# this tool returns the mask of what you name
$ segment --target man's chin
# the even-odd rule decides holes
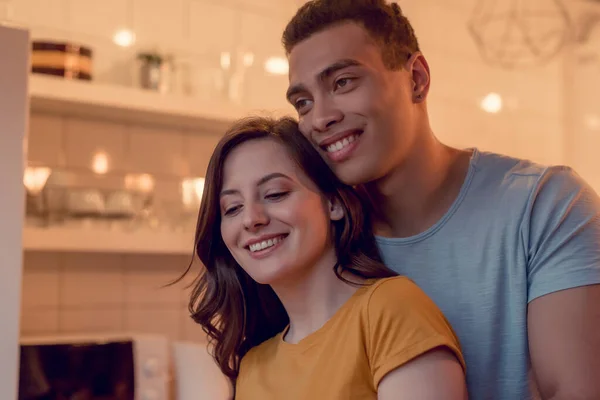
[[[333,170],[337,177],[345,184],[353,187],[367,183],[371,181],[369,175],[365,169],[360,167],[356,168],[351,165],[341,165],[333,167]]]

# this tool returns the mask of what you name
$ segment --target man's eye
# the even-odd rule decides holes
[[[334,85],[334,89],[342,88],[348,85],[353,79],[354,78],[341,78],[337,80],[336,80]]]
[[[303,108],[307,105],[308,105],[309,100],[305,99],[301,99],[295,102],[295,107],[298,111],[299,110]]]

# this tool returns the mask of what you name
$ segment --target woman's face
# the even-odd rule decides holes
[[[332,206],[321,194],[316,186],[304,173],[290,157],[284,146],[274,140],[265,138],[247,141],[235,148],[228,156],[224,164],[222,191],[220,195],[221,227],[222,238],[231,253],[240,266],[256,281],[263,284],[274,284],[296,278],[335,253],[330,235],[331,220],[343,218],[343,212],[338,205]]]

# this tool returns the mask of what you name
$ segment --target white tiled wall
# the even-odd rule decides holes
[[[434,130],[441,140],[460,147],[474,146],[519,157],[529,158],[542,163],[564,163],[562,146],[563,135],[562,92],[562,56],[547,64],[517,70],[505,69],[484,62],[467,27],[478,0],[422,0],[418,1],[404,0],[399,2],[413,24],[423,51],[430,65],[432,82],[429,98],[430,116]],[[503,110],[496,114],[485,113],[480,107],[481,100],[489,93],[497,93],[503,98]],[[533,3],[548,3],[544,0],[533,0]]]
[[[25,256],[21,326],[22,333],[28,335],[41,335],[57,333],[90,333],[126,331],[164,334],[173,339],[203,341],[200,328],[191,321],[187,308],[187,291],[184,284],[190,282],[189,278],[173,286],[164,287],[177,278],[189,263],[189,258],[182,256],[130,255],[27,252]]]
[[[600,151],[600,3],[580,1],[576,6],[579,16],[583,18],[596,16],[598,22],[590,30],[586,41],[580,42],[573,46],[565,57],[570,61],[566,64],[565,73],[566,90],[564,102],[567,118],[565,125],[565,137],[567,162],[575,168],[596,190],[600,193],[600,159],[598,155]]]
[[[178,181],[180,177],[193,176],[204,176],[208,161],[213,149],[223,132],[199,131],[140,125],[132,125],[105,120],[85,119],[60,115],[33,112],[30,119],[28,158],[30,164],[76,169],[83,173],[92,171],[92,156],[100,150],[108,155],[108,176],[129,173],[148,173],[153,174],[164,180]]]
[[[600,190],[600,166],[595,155],[599,145],[598,98],[600,79],[597,65],[564,69],[572,60],[568,54],[542,66],[519,70],[507,70],[484,64],[466,27],[477,0],[401,0],[400,4],[413,23],[432,71],[432,84],[429,101],[432,126],[441,140],[456,146],[473,146],[548,163],[572,163]],[[176,54],[181,72],[188,66],[194,95],[209,97],[219,93],[219,79],[226,77],[219,66],[221,52],[254,54],[254,65],[245,71],[242,98],[248,105],[269,108],[281,107],[288,78],[266,74],[261,67],[266,57],[283,54],[279,42],[282,29],[300,0],[110,0],[102,2],[89,0],[0,0],[0,19],[7,16],[31,26],[34,37],[63,38],[88,43],[94,47],[97,81],[131,85],[134,81],[134,50],[156,47]],[[126,329],[166,332],[173,337],[196,338],[201,333],[185,316],[184,296],[179,288],[157,289],[174,277],[188,264],[185,257],[85,254],[51,254],[27,253],[25,264],[23,333]],[[107,121],[79,120],[63,116],[34,114],[32,118],[29,151],[30,162],[53,166],[70,166],[89,172],[92,154],[99,149],[108,153],[111,167],[107,179],[130,171],[153,173],[158,177],[157,192],[165,201],[177,200],[178,179],[187,175],[203,175],[211,152],[220,132],[191,132],[148,126],[128,126]],[[136,49],[121,49],[111,43],[111,36],[119,28],[132,28],[137,35]],[[480,100],[490,92],[500,93],[504,101],[504,109],[496,114],[485,113],[479,106]]]
[[[596,190],[600,192],[600,160],[598,156],[600,151],[600,78],[600,51],[594,60],[590,60],[585,53],[575,54],[574,59],[580,59],[578,63],[573,65],[573,73],[570,79],[573,85],[572,90],[569,94],[565,107],[569,110],[570,117],[566,123],[568,146],[567,150],[568,163],[574,167]],[[600,28],[592,39],[594,48],[600,49]]]
[[[21,332],[27,335],[55,333],[97,332],[110,331],[134,331],[166,334],[175,339],[203,340],[200,330],[190,319],[187,310],[187,293],[184,288],[189,279],[174,286],[162,287],[177,278],[189,264],[190,256],[111,254],[25,252]],[[81,181],[92,175],[92,157],[100,149],[108,155],[109,171],[99,182],[106,185],[121,181],[126,172],[150,173],[156,177],[156,195],[158,204],[178,201],[180,197],[180,178],[188,176],[204,176],[209,158],[220,134],[215,132],[198,132],[125,124],[110,121],[74,118],[61,115],[33,113],[30,118],[29,164],[64,167],[76,172]]]

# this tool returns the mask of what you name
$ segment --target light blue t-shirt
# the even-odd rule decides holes
[[[535,388],[530,388],[530,365],[527,330],[527,304],[541,296],[564,289],[600,283],[600,199],[588,185],[568,167],[546,167],[522,160],[474,150],[468,174],[459,195],[444,217],[428,230],[414,237],[391,239],[378,237],[377,241],[385,263],[394,270],[411,278],[436,302],[450,322],[460,340],[467,366],[467,380],[471,400],[525,400],[534,398]]]

